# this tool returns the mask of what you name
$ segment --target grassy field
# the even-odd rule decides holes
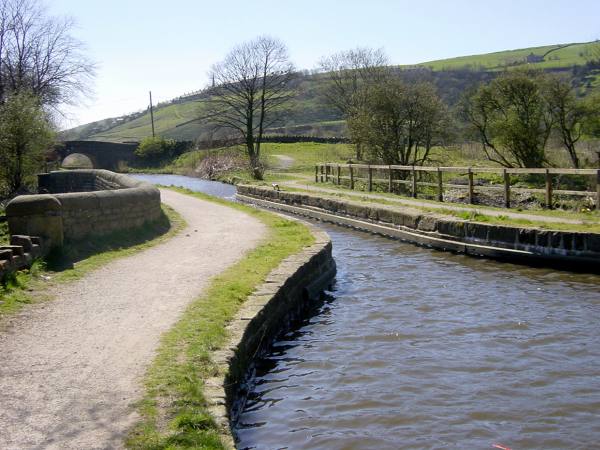
[[[47,258],[47,262],[38,261],[34,263],[31,269],[18,272],[0,285],[0,321],[7,315],[17,311],[27,304],[40,302],[48,299],[44,292],[53,284],[60,284],[78,279],[93,270],[121,257],[125,257],[158,244],[167,239],[182,229],[185,223],[179,215],[169,207],[163,205],[163,217],[157,221],[138,229],[135,233],[124,231],[112,233],[101,238],[86,241],[75,246],[67,246],[60,252],[51,255]]]
[[[220,431],[210,416],[203,394],[203,380],[217,375],[217,368],[211,361],[210,353],[223,346],[226,341],[225,325],[230,321],[243,302],[285,258],[312,244],[314,239],[308,228],[301,223],[284,219],[279,216],[247,206],[233,203],[181,189],[175,190],[203,199],[217,202],[249,214],[261,221],[269,228],[268,237],[256,248],[250,252],[239,262],[212,280],[204,295],[189,306],[178,323],[164,336],[156,358],[146,377],[146,395],[139,407],[143,420],[133,429],[127,443],[130,449],[219,449],[224,447],[219,438]]]
[[[480,55],[473,55],[426,62],[418,65],[427,67],[437,71],[469,68],[474,69],[497,70],[502,69],[508,66],[527,65],[526,59],[528,55],[533,54],[540,57],[546,55],[543,61],[529,64],[532,67],[543,69],[561,68],[566,67],[585,64],[589,55],[590,47],[595,43],[580,43],[566,45],[562,44],[504,51]]]

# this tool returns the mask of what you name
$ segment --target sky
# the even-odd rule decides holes
[[[152,89],[154,104],[206,86],[211,65],[221,60],[235,45],[264,34],[280,38],[288,47],[291,59],[299,69],[314,69],[322,56],[357,47],[384,48],[392,64],[411,64],[445,58],[551,44],[590,41],[600,38],[600,0],[506,0],[502,1],[380,0],[211,0],[46,0],[49,14],[72,17],[77,22],[72,34],[85,44],[87,55],[98,65],[92,95],[77,106],[64,109],[65,117],[60,127],[66,128],[143,109],[148,106],[148,91]]]

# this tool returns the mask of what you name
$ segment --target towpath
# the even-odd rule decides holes
[[[137,418],[133,403],[142,396],[142,378],[158,347],[160,336],[174,324],[186,306],[201,294],[209,279],[237,261],[266,235],[266,227],[255,219],[239,211],[163,189],[162,200],[182,215],[189,225],[185,230],[162,244],[132,256],[115,261],[89,274],[79,281],[58,287],[51,293],[56,300],[30,308],[12,320],[0,333],[0,449],[89,449],[120,448],[127,431]]]
[[[293,188],[297,188],[326,195],[337,194],[341,194],[359,199],[370,198],[376,200],[384,200],[393,204],[411,207],[436,209],[441,210],[451,210],[461,212],[471,212],[476,211],[481,214],[497,217],[504,216],[514,219],[518,219],[538,222],[555,223],[584,224],[582,220],[565,217],[529,213],[527,212],[518,212],[514,210],[503,210],[489,208],[484,205],[478,205],[474,208],[467,207],[454,203],[445,203],[421,201],[417,199],[413,199],[401,197],[386,196],[370,192],[354,191],[348,189],[330,188],[312,185],[307,182],[313,178],[299,174],[292,174],[298,177],[302,176],[306,181],[298,180],[286,180],[279,183],[282,187],[287,186]],[[599,221],[593,217],[590,217],[588,222],[595,223]]]

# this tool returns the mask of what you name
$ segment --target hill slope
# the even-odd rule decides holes
[[[455,105],[466,89],[481,82],[490,80],[501,70],[526,66],[556,72],[563,72],[572,77],[574,85],[578,87],[582,95],[591,90],[600,88],[600,71],[585,67],[590,55],[590,48],[598,42],[551,45],[447,59],[410,66],[398,66],[398,73],[401,78],[427,80],[433,82],[444,100],[451,106]],[[291,105],[291,110],[278,128],[269,131],[279,134],[296,134],[322,136],[338,136],[344,134],[344,125],[338,112],[327,104],[321,94],[323,79],[322,75],[301,75],[298,81],[298,95]],[[154,109],[156,134],[180,140],[209,140],[212,136],[205,123],[193,120],[202,115],[204,96],[200,93],[184,98],[180,98]],[[118,118],[108,119],[80,126],[62,133],[63,140],[94,140],[120,142],[138,141],[151,134],[150,116],[147,111]]]

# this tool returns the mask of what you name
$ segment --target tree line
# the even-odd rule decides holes
[[[464,140],[479,142],[488,160],[505,167],[541,167],[549,165],[546,153],[550,136],[556,136],[574,167],[581,167],[581,159],[577,151],[577,143],[586,136],[600,138],[600,97],[595,94],[581,100],[569,79],[559,75],[526,69],[510,69],[466,92],[456,108],[450,109],[442,100],[433,83],[418,78],[407,81],[400,76],[399,69],[389,65],[388,58],[381,49],[358,48],[324,57],[319,63],[319,73],[324,79],[322,94],[341,114],[346,122],[350,139],[356,149],[356,159],[380,162],[385,164],[422,165],[430,160],[432,148]],[[210,76],[214,83],[208,102],[208,113],[201,118],[210,122],[217,128],[230,129],[244,141],[253,177],[260,179],[264,170],[260,162],[260,150],[265,128],[285,119],[287,102],[295,96],[292,82],[296,74],[284,44],[279,39],[263,36],[234,48],[221,63],[214,65]]]

